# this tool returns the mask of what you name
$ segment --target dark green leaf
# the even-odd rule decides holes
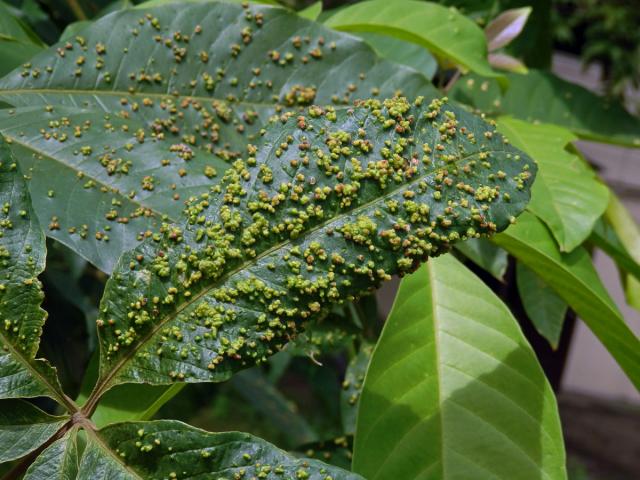
[[[486,239],[471,239],[467,241],[457,244],[456,249],[473,262],[488,272],[500,281],[503,281],[508,265],[508,256],[506,251],[496,246]]]
[[[454,87],[450,93],[451,98],[475,107],[488,114],[496,115],[510,115],[526,122],[539,122],[557,125],[569,129],[581,138],[636,147],[640,147],[640,119],[631,115],[620,105],[598,96],[584,88],[561,79],[549,72],[530,70],[528,74],[507,74],[509,86],[504,95],[496,81],[472,75],[462,78]]]
[[[365,376],[373,351],[373,345],[363,343],[357,355],[353,357],[348,366],[342,386],[341,401],[341,413],[343,430],[345,434],[352,435],[355,433],[359,401],[364,382]]]
[[[403,279],[391,313],[373,355],[361,397],[354,448],[353,470],[370,480],[471,479],[537,480],[544,478],[559,480],[566,478],[564,448],[558,411],[553,392],[534,354],[509,310],[491,290],[452,256],[446,255],[429,261],[415,273]]]
[[[61,390],[55,371],[46,361],[35,358],[47,312],[40,308],[43,296],[37,276],[44,270],[45,258],[45,238],[36,216],[31,207],[29,195],[21,171],[4,140],[0,137],[0,244],[0,375],[0,398],[11,398],[49,396],[63,404],[68,404]]]
[[[608,202],[609,190],[597,177],[595,173],[579,154],[567,150],[577,138],[564,128],[542,124],[534,124],[510,118],[499,118],[499,130],[517,147],[528,153],[538,163],[539,173],[532,189],[532,199],[527,208],[544,221],[552,232],[562,251],[571,251],[585,241],[589,236],[597,220],[604,212]]]
[[[428,256],[447,251],[456,241],[504,230],[525,207],[536,167],[531,159],[508,144],[489,124],[457,107],[435,100],[428,106],[418,99],[414,106],[402,97],[381,103],[376,101],[338,112],[312,107],[303,115],[271,125],[259,146],[250,148],[250,156],[228,171],[223,182],[189,204],[186,227],[168,225],[138,248],[122,257],[106,288],[98,321],[102,356],[99,383],[93,399],[119,383],[152,383],[224,381],[235,371],[263,362],[294,337],[301,324],[325,313],[331,304],[350,300],[375,288],[392,275],[411,271]]]
[[[123,10],[96,21],[71,43],[60,43],[33,59],[29,68],[20,68],[0,81],[0,100],[21,107],[14,116],[4,114],[0,131],[12,138],[25,173],[32,169],[30,187],[39,217],[52,225],[48,233],[109,273],[121,253],[135,245],[143,232],[153,229],[163,213],[173,219],[190,195],[203,193],[215,180],[211,166],[221,173],[227,161],[238,157],[271,115],[283,108],[290,109],[313,103],[347,107],[355,98],[390,97],[399,89],[410,96],[438,94],[429,81],[416,71],[379,59],[367,45],[349,35],[335,32],[282,9],[251,5],[247,10],[238,5],[219,3],[169,4],[148,10]],[[93,111],[79,112],[77,108],[89,108]]]
[[[380,0],[361,2],[343,9],[326,20],[326,25],[337,29],[356,32],[368,31],[386,34],[423,46],[439,57],[463,68],[485,76],[497,76],[487,61],[487,46],[484,32],[470,19],[456,11],[434,3],[405,0],[397,0],[393,2]]]
[[[568,307],[565,301],[537,275],[522,263],[518,262],[516,268],[516,276],[519,295],[526,313],[538,332],[547,339],[553,348],[557,348]]]
[[[69,417],[50,416],[26,401],[18,400],[0,400],[0,463],[18,459],[37,449],[57,432],[67,421]]]
[[[299,411],[297,405],[282,394],[259,369],[254,368],[240,372],[232,377],[230,381],[235,390],[275,427],[283,433],[292,446],[297,447],[306,443],[310,443],[318,440],[317,435]]]
[[[77,435],[74,429],[62,438],[54,442],[42,452],[30,466],[25,475],[24,480],[74,480],[77,478],[79,458]]]
[[[588,252],[582,247],[578,247],[571,252],[564,254],[559,251],[549,231],[535,216],[525,213],[519,217],[518,223],[501,234],[494,237],[493,241],[505,249],[532,270],[556,292],[579,316],[599,339],[625,372],[635,386],[640,390],[640,342],[624,321],[623,317],[606,291],[595,270]]]
[[[315,460],[298,459],[263,440],[247,434],[235,432],[221,433],[209,433],[175,421],[121,423],[109,426],[90,435],[88,445],[81,462],[78,480],[93,480],[97,478],[138,479],[161,478],[258,478],[268,480],[299,479],[318,480],[363,480],[360,476]]]
[[[317,1],[306,8],[298,12],[301,17],[306,18],[310,20],[317,20],[319,16],[322,12],[322,1]]]

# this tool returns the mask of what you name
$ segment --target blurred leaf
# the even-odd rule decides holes
[[[287,399],[268,379],[258,368],[254,368],[240,372],[232,377],[230,381],[237,392],[271,423],[284,434],[291,447],[297,447],[304,444],[318,441],[317,435],[299,411],[295,403]]]
[[[511,72],[526,74],[528,71],[527,67],[519,60],[507,54],[501,53],[491,53],[488,55],[488,59],[491,66],[499,69]]]
[[[373,354],[361,398],[355,439],[353,469],[370,480],[465,479],[478,478],[536,480],[541,478],[566,479],[565,457],[559,416],[553,392],[534,354],[509,310],[489,288],[451,255],[444,255],[430,260],[414,273],[403,278],[392,310]]]
[[[396,38],[392,36],[371,32],[354,32],[354,34],[361,38],[373,48],[379,56],[394,62],[412,67],[424,75],[428,79],[433,79],[438,67],[437,62],[434,56],[430,54],[428,50],[417,44]]]
[[[449,94],[451,98],[474,107],[492,116],[509,115],[530,123],[548,123],[569,129],[581,138],[585,139],[634,147],[640,147],[640,120],[630,114],[618,103],[598,96],[584,88],[561,79],[548,71],[529,70],[528,75],[507,74],[509,88],[503,94],[497,81],[470,74],[457,82]]]
[[[515,146],[528,153],[538,163],[539,173],[532,189],[532,198],[527,208],[544,221],[551,230],[562,251],[571,251],[585,241],[589,236],[597,220],[605,210],[608,200],[609,190],[597,177],[595,173],[578,154],[566,150],[577,138],[566,129],[552,125],[534,124],[501,116],[498,128]]]
[[[25,63],[38,53],[44,49],[45,45],[25,22],[13,15],[10,9],[4,2],[0,2],[0,76],[4,76],[15,68]]]
[[[346,435],[353,435],[356,430],[356,421],[358,413],[358,406],[360,397],[364,383],[365,377],[373,351],[374,345],[363,343],[358,352],[350,361],[346,371],[345,378],[342,384],[341,401],[341,413],[343,430]]]
[[[405,0],[390,2],[383,0],[361,2],[343,9],[325,21],[327,26],[341,30],[356,32],[370,32],[381,33],[421,45],[439,57],[447,60],[463,68],[485,76],[494,77],[500,76],[492,70],[487,60],[487,49],[486,40],[482,31],[474,22],[455,10],[434,3]]]
[[[521,33],[527,21],[532,10],[531,7],[523,7],[525,8],[512,9],[504,11],[489,23],[485,28],[485,33],[487,40],[489,52],[493,52],[507,45]]]
[[[519,295],[526,313],[536,329],[550,344],[553,349],[557,349],[568,308],[567,304],[537,275],[522,263],[518,262],[516,266],[516,276]]]
[[[455,248],[470,260],[488,272],[498,280],[502,282],[508,266],[508,255],[506,251],[496,246],[486,239],[481,238],[479,239],[473,239],[457,244]]]
[[[637,266],[640,264],[640,229],[634,218],[626,208],[619,198],[612,193],[609,202],[605,215],[606,220],[610,223],[620,242],[624,247]],[[634,278],[627,275],[624,279],[625,292],[628,304],[639,310],[640,310],[640,281],[639,277]]]
[[[601,218],[596,224],[594,229],[590,237],[590,241],[596,246],[602,250],[613,259],[619,268],[637,279],[640,279],[640,265],[633,259],[628,251],[621,241],[613,227]]]
[[[623,317],[603,286],[593,265],[589,253],[582,247],[578,247],[569,253],[561,253],[556,246],[552,236],[541,221],[531,214],[525,213],[518,218],[518,222],[506,231],[494,237],[493,241],[505,249],[532,270],[558,294],[579,316],[599,339],[634,384],[640,391],[640,342],[624,321]]]
[[[322,1],[317,1],[306,8],[297,12],[301,17],[306,18],[310,20],[316,21],[322,12]]]

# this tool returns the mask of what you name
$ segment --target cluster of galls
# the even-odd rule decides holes
[[[140,248],[128,271],[116,274],[101,312],[115,324],[101,333],[109,358],[134,348],[135,365],[147,371],[165,372],[175,379],[191,381],[228,376],[233,369],[262,361],[294,336],[302,322],[321,314],[329,304],[347,301],[375,288],[392,275],[410,272],[427,257],[447,251],[454,242],[492,233],[507,226],[523,207],[528,194],[523,187],[532,175],[525,160],[485,122],[438,99],[425,106],[421,97],[412,104],[404,98],[363,101],[347,112],[310,106],[307,115],[286,115],[268,128],[259,147],[250,144],[246,160],[237,160],[211,192],[192,199],[185,210],[187,224],[184,229],[163,225],[161,238]]]

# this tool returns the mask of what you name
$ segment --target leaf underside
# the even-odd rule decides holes
[[[450,254],[430,260],[415,273],[403,279],[391,313],[373,355],[361,397],[354,451],[353,470],[371,480],[441,480],[465,478],[477,478],[537,480],[543,478],[558,480],[566,478],[564,449],[558,412],[552,389],[511,313],[494,293]]]
[[[73,40],[62,42],[33,58],[28,67],[19,68],[0,81],[0,99],[19,108],[14,112],[3,112],[0,118],[0,131],[10,138],[27,175],[37,214],[48,227],[48,235],[61,241],[106,272],[111,272],[120,254],[138,244],[147,232],[158,228],[164,214],[175,220],[188,197],[207,191],[232,160],[237,158],[273,114],[313,103],[344,107],[357,98],[390,97],[400,89],[404,95],[433,97],[438,94],[429,81],[415,70],[379,59],[369,46],[349,35],[338,33],[279,8],[208,3],[171,4],[149,9],[119,11],[96,21]]]

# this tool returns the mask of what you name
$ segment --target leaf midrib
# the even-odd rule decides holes
[[[270,254],[291,244],[292,240],[285,240],[264,251],[255,257],[232,270],[218,279],[210,286],[204,289],[183,304],[160,321],[129,350],[125,356],[109,369],[109,373],[98,381],[91,396],[83,410],[90,414],[101,396],[111,387],[110,383],[116,378],[119,372],[129,360],[135,356],[136,352],[168,322],[175,318],[186,309],[216,288],[223,284],[236,274],[254,265],[259,261]],[[304,233],[306,237],[318,231],[348,215],[353,215],[360,211],[365,210],[402,190],[407,188],[422,180],[429,175],[434,175],[443,170],[450,168],[449,164],[417,177],[403,184],[397,188],[364,204],[345,212],[315,226]],[[453,163],[457,164],[487,151],[500,153],[505,150],[485,150],[460,157]]]

